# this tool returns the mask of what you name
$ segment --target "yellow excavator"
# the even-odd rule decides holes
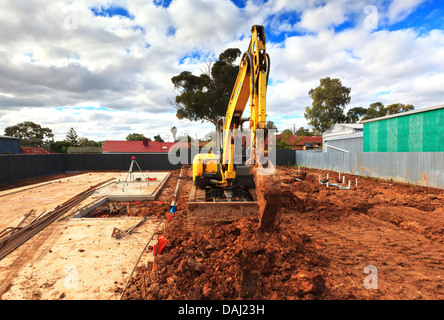
[[[221,151],[217,150],[220,155],[212,152],[197,154],[194,158],[192,164],[195,193],[189,200],[201,203],[199,208],[196,204],[192,209],[198,212],[200,207],[202,215],[196,214],[192,217],[205,218],[205,214],[210,215],[209,210],[222,212],[219,217],[224,215],[232,217],[243,216],[249,211],[258,209],[255,181],[255,170],[249,170],[253,167],[269,165],[266,159],[268,152],[268,147],[265,143],[268,132],[266,128],[266,99],[267,87],[270,69],[270,58],[266,51],[264,26],[254,25],[251,29],[252,36],[247,51],[242,55],[238,74],[224,118],[219,119],[216,131],[224,130]],[[247,163],[235,163],[235,133],[242,129],[242,123],[249,121],[250,136],[249,151],[250,157]],[[241,117],[249,99],[250,103],[250,117],[246,119]],[[222,210],[220,203],[229,203],[232,205]],[[268,220],[272,222],[277,213],[273,212]],[[203,202],[211,203],[211,206],[202,206]],[[201,196],[199,201],[197,194],[199,191]],[[258,139],[259,132],[262,139]],[[216,217],[219,214],[211,214]],[[263,216],[263,212],[258,215]]]

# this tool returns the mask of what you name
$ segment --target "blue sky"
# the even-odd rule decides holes
[[[134,16],[129,13],[124,7],[114,6],[105,7],[101,6],[102,7],[95,7],[91,8],[92,13],[97,16],[110,17],[119,16],[130,19],[134,19]]]
[[[230,46],[245,50],[249,42],[251,25],[258,24],[265,26],[268,53],[271,58],[271,71],[267,99],[268,118],[276,123],[279,130],[307,125],[304,115],[305,107],[312,104],[307,92],[318,85],[320,79],[327,76],[341,79],[342,84],[352,88],[349,108],[368,105],[377,101],[385,103],[410,103],[419,108],[444,103],[442,88],[444,81],[444,6],[442,1],[434,0],[156,0],[78,0],[70,2],[51,2],[34,0],[25,11],[18,2],[9,0],[0,15],[0,135],[6,127],[22,121],[32,121],[51,128],[60,141],[73,126],[80,136],[96,140],[114,139],[122,140],[130,133],[137,132],[152,137],[159,134],[167,140],[172,138],[170,128],[175,125],[180,133],[201,137],[214,129],[209,124],[177,120],[172,102],[176,93],[170,78],[186,70],[199,75],[209,62]]]

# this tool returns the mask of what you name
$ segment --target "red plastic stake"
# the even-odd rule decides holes
[[[168,240],[162,235],[160,235],[160,236],[157,243],[154,245],[153,250],[153,255],[161,254],[161,252],[168,242]]]

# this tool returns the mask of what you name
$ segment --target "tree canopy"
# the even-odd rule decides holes
[[[351,99],[350,94],[351,88],[344,87],[339,79],[331,79],[328,77],[320,80],[320,85],[316,88],[310,90],[309,94],[312,98],[312,107],[306,107],[304,115],[315,134],[321,134],[333,125],[337,123],[356,123],[362,120],[367,120],[408,111],[414,110],[414,106],[410,104],[407,105],[400,103],[391,104],[385,107],[381,102],[373,102],[368,108],[362,107],[356,107],[349,109],[345,115],[344,110],[347,104],[349,104]]]
[[[304,136],[302,137],[308,136],[312,136],[314,135],[310,130],[303,127],[300,127],[300,128],[296,130],[294,128],[293,133],[297,136]]]
[[[65,140],[71,143],[73,147],[74,146],[78,146],[79,142],[79,138],[77,133],[74,128],[71,127],[69,131],[67,132]]]
[[[148,139],[142,134],[136,133],[132,133],[130,134],[126,137],[126,141],[142,141],[144,139]]]
[[[269,121],[266,122],[265,128],[268,129],[272,129],[276,130],[277,133],[278,131],[278,129],[274,122],[269,120]]]
[[[68,148],[70,147],[74,147],[74,145],[70,142],[65,140],[63,141],[57,141],[51,144],[50,149],[52,151],[59,153],[67,153]]]
[[[361,107],[356,107],[349,109],[346,116],[347,118],[346,123],[356,123],[360,121],[362,117],[366,115],[368,111],[368,109]]]
[[[100,147],[102,146],[102,142],[96,142],[85,137],[80,137],[78,140],[78,146],[81,147]]]
[[[346,123],[356,123],[362,120],[367,120],[375,118],[382,117],[408,111],[414,110],[414,106],[410,104],[405,105],[400,103],[391,104],[385,107],[381,102],[376,102],[371,104],[368,108],[361,107],[357,107],[350,109],[347,113],[347,118]]]
[[[208,71],[196,76],[188,71],[184,71],[171,79],[174,86],[179,92],[172,104],[177,110],[176,115],[178,119],[187,119],[191,121],[208,121],[215,124],[220,117],[225,115],[231,95],[238,73],[239,67],[234,64],[235,60],[240,56],[241,52],[238,48],[229,48],[219,55],[219,59],[212,66]]]
[[[54,136],[51,129],[43,127],[40,125],[30,121],[25,121],[18,124],[11,126],[5,128],[4,133],[7,136],[18,138],[20,139],[20,145],[23,147],[48,147],[53,140]]]
[[[350,103],[351,98],[350,96],[351,88],[344,87],[340,80],[327,77],[320,80],[320,86],[310,90],[309,94],[312,98],[312,107],[306,107],[304,115],[310,125],[317,134],[322,133],[336,123],[345,122],[346,118],[343,111],[346,105]]]
[[[161,137],[160,135],[156,135],[155,137],[154,135],[154,141],[160,142],[164,142],[164,141]]]

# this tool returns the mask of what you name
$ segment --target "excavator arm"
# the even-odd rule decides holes
[[[266,51],[264,26],[254,25],[251,30],[252,36],[247,50],[243,55],[241,59],[238,75],[235,83],[227,110],[223,129],[224,129],[223,149],[221,167],[221,175],[222,177],[221,186],[230,187],[236,177],[236,170],[234,164],[234,159],[235,139],[232,133],[240,127],[242,115],[249,99],[250,103],[250,117],[249,124],[251,133],[250,152],[255,158],[257,148],[264,148],[264,146],[257,144],[256,134],[258,129],[265,129],[266,119],[266,95],[270,65],[270,59]]]

